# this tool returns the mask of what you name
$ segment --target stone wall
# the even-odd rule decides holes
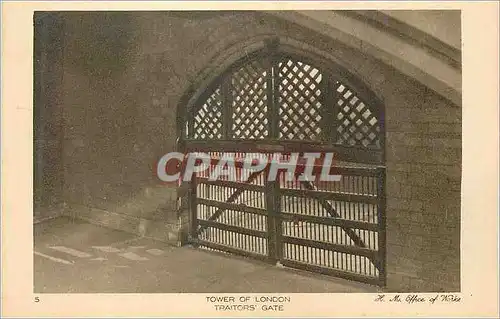
[[[387,131],[387,237],[388,287],[404,286],[413,291],[437,290],[460,291],[460,273],[461,153],[461,108],[451,106],[431,93],[421,89],[413,88],[401,80],[400,89],[405,92],[402,96],[394,95],[387,98],[387,104],[393,106],[386,115]]]
[[[459,290],[461,131],[461,107],[441,98],[437,94],[375,59],[301,27],[263,14],[249,12],[195,13],[142,12],[138,13],[67,13],[64,20],[64,70],[63,79],[64,131],[62,164],[64,175],[64,200],[68,214],[117,228],[178,243],[182,240],[181,226],[186,224],[187,216],[177,211],[177,189],[160,183],[155,175],[155,163],[165,153],[174,150],[177,133],[176,116],[188,92],[197,88],[201,79],[213,72],[219,58],[245,41],[270,36],[277,36],[283,41],[295,41],[305,48],[313,48],[330,56],[367,84],[385,104],[386,127],[387,193],[387,265],[389,290],[416,291]],[[239,55],[244,54],[244,48],[234,51]]]
[[[33,153],[34,175],[33,181],[34,219],[38,221],[60,215],[61,211],[63,183],[63,176],[61,166],[62,140],[62,110],[63,106],[62,99],[62,47],[61,38],[62,26],[61,21],[56,15],[44,13],[37,13],[34,17],[35,35],[34,52],[34,102]]]
[[[175,140],[175,114],[173,109],[155,99],[155,71],[149,56],[144,54],[140,42],[141,31],[130,13],[69,13],[65,17],[64,101],[67,110],[64,114],[64,149],[63,162],[65,177],[65,198],[67,213],[115,228],[177,242],[177,232],[168,231],[176,226],[176,190],[158,183],[155,173],[157,160],[165,153],[172,150]],[[162,96],[169,96],[168,86],[162,89]]]

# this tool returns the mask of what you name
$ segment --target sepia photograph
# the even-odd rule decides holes
[[[2,316],[64,316],[85,315],[197,317],[263,317],[428,316],[498,316],[498,63],[498,11],[498,3],[424,2],[419,4],[343,2],[243,2],[231,5],[217,2],[92,2],[2,3]]]
[[[359,11],[328,11],[34,12],[34,291],[56,293],[92,292],[96,293],[265,292],[372,292],[383,291],[428,292],[460,292],[461,82],[461,15],[459,10]],[[338,179],[325,180],[318,174],[324,166]],[[248,160],[263,154],[262,168]],[[176,180],[166,181],[164,175],[180,173]],[[302,178],[308,168],[314,178]],[[186,156],[175,158],[173,151]]]

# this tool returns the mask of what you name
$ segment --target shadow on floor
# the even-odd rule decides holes
[[[62,217],[34,225],[34,293],[226,293],[373,293],[381,290],[380,288],[356,282],[288,269],[279,268],[269,264],[240,257],[224,255],[188,247],[175,247],[153,240],[71,219]]]

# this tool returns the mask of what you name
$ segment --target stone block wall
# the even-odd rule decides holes
[[[156,176],[156,162],[167,152],[173,149],[175,141],[175,116],[170,108],[160,106],[153,93],[155,80],[150,60],[143,61],[139,41],[139,32],[130,13],[67,13],[64,18],[64,102],[66,109],[64,113],[64,152],[62,157],[65,179],[64,195],[67,214],[110,227],[160,239],[174,243],[178,241],[176,202],[176,188],[160,184]],[[168,88],[162,92],[167,96]]]
[[[399,287],[402,281],[411,291],[460,291],[460,224],[461,200],[461,108],[451,105],[432,94],[422,89],[422,95],[414,97],[414,103],[408,108],[402,102],[400,107],[387,114],[387,191],[387,257],[389,273],[388,280],[389,287]],[[404,121],[399,113],[406,114]]]
[[[62,115],[63,111],[62,94],[62,42],[62,24],[60,19],[54,15],[43,13],[38,13],[33,16],[34,24],[34,71],[34,109],[33,136],[33,162],[34,166],[33,185],[33,198],[34,220],[39,221],[60,215],[63,201],[63,176],[61,166],[62,140]]]

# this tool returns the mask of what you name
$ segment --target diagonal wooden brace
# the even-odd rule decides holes
[[[239,188],[241,189],[237,189],[227,200],[226,203],[231,203],[235,201],[245,190],[244,188]],[[208,221],[213,221],[217,219],[226,209],[224,208],[219,208],[213,215],[208,218]],[[250,183],[256,179],[263,171],[257,171],[250,174],[246,182],[246,183]],[[202,233],[207,227],[208,226],[200,226],[196,233],[198,235]]]
[[[353,229],[344,226],[340,226],[353,241],[355,245],[363,248],[367,248],[367,247],[363,240],[355,233]],[[329,202],[321,198],[316,198],[323,207],[332,217],[339,218],[341,217],[332,206]],[[308,181],[300,181],[308,190],[316,190],[312,182]],[[368,257],[373,264],[380,270],[380,264],[378,259],[373,260],[372,258]]]

